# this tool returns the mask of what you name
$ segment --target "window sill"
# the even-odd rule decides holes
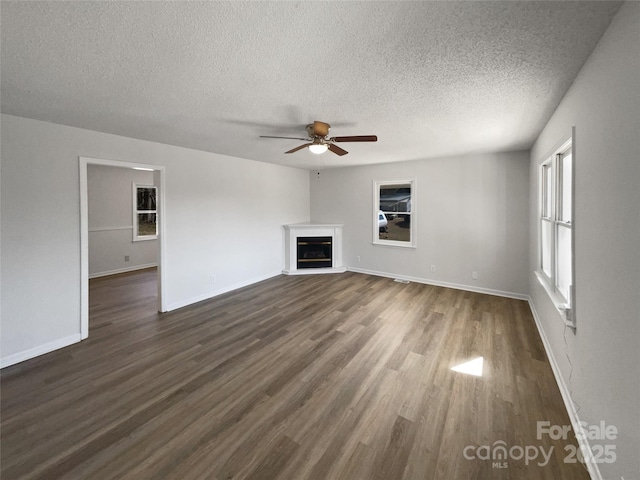
[[[378,246],[395,248],[406,249],[415,249],[417,248],[415,244],[407,243],[408,244],[403,244],[399,242],[383,242],[373,241],[371,245]]]
[[[141,237],[137,237],[132,239],[133,242],[147,241],[155,240],[157,239],[157,235],[153,235],[155,236]]]
[[[536,270],[535,274],[539,282],[544,289],[560,315],[565,325],[572,328],[576,328],[573,318],[573,310],[569,304],[550,286],[545,276],[541,272]]]

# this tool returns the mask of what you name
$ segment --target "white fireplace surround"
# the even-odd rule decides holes
[[[342,264],[342,230],[343,224],[324,224],[301,223],[284,225],[285,233],[285,266],[283,273],[289,275],[317,274],[334,273],[341,273],[346,271],[346,267]],[[297,269],[297,237],[332,237],[332,268],[315,268]]]

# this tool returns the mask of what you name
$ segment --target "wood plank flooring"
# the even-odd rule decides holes
[[[589,479],[583,464],[564,463],[566,444],[576,445],[573,437],[565,442],[536,437],[536,421],[548,421],[553,425],[570,425],[527,302],[352,273],[313,276],[280,276],[171,313],[157,314],[154,269],[92,280],[90,284],[90,337],[86,341],[8,368],[1,371],[1,479],[71,479],[352,480]],[[547,465],[538,451],[538,458],[526,462],[517,448],[499,466],[485,456],[499,446],[553,450]],[[485,372],[479,377],[453,372],[450,367],[483,355]]]

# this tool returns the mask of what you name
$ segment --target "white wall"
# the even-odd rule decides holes
[[[309,179],[307,171],[247,160],[10,116],[2,115],[1,241],[2,249],[2,306],[0,354],[3,366],[78,340],[80,329],[80,265],[79,156],[165,166],[166,174],[166,279],[166,305],[175,308],[280,273],[284,263],[283,224],[309,221]],[[216,275],[216,283],[211,285],[211,275]]]
[[[640,4],[631,1],[622,7],[533,147],[531,157],[531,247],[530,284],[532,300],[564,382],[572,391],[580,420],[593,425],[603,421],[618,428],[619,436],[616,442],[617,462],[599,464],[604,479],[640,478],[640,412],[640,53]],[[558,141],[570,134],[572,124],[576,126],[576,141],[574,145],[575,185],[575,211],[574,222],[575,242],[577,330],[575,336],[569,331],[566,335],[559,315],[533,274],[537,264],[537,219],[538,166],[552,151]]]
[[[527,152],[476,155],[327,170],[311,174],[311,216],[313,221],[344,223],[344,263],[348,268],[483,291],[526,297],[528,290],[528,199],[529,177]],[[417,248],[411,249],[373,245],[373,180],[390,180],[411,177],[417,180],[414,220],[417,224]],[[478,280],[472,279],[471,271],[478,271]],[[436,265],[436,273],[430,271],[430,265]]]
[[[132,183],[139,185],[154,185],[153,172],[98,165],[89,165],[87,171],[88,192],[89,250],[89,276],[93,277],[132,270],[145,266],[157,265],[157,240],[133,241],[133,196]],[[129,261],[125,261],[125,256],[129,256]]]

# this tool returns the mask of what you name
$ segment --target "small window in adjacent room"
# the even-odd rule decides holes
[[[137,185],[134,182],[133,187],[133,241],[152,240],[157,238],[157,205],[156,200],[157,190],[155,186]]]
[[[540,168],[540,215],[539,219],[540,229],[540,259],[538,276],[556,304],[567,313],[567,320],[569,320],[572,304],[573,273],[572,222],[573,168],[572,142],[568,141],[550,158],[543,163]]]
[[[374,195],[373,244],[407,247],[415,247],[416,238],[415,233],[416,218],[415,213],[415,179],[406,180],[374,181]]]

